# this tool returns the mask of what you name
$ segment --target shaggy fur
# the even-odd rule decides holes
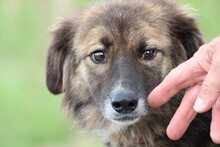
[[[197,49],[204,43],[194,17],[187,12],[185,8],[182,7],[170,0],[105,0],[81,11],[74,16],[64,18],[57,23],[52,31],[53,38],[48,51],[46,73],[48,89],[55,94],[64,93],[63,106],[68,109],[69,113],[82,128],[89,131],[93,131],[99,135],[107,146],[118,147],[146,146],[147,147],[206,147],[214,145],[211,141],[209,136],[210,112],[203,114],[198,114],[191,124],[189,128],[181,139],[177,141],[170,140],[166,135],[166,128],[172,116],[176,110],[185,91],[180,92],[170,101],[165,105],[160,108],[156,109],[151,108],[147,103],[147,97],[151,90],[159,84],[168,72],[179,64],[193,56]],[[122,114],[115,111],[112,107],[111,102],[114,96],[124,92],[129,93],[129,96],[134,96],[138,103],[137,108],[131,113]],[[138,140],[141,140],[142,145],[138,144]]]

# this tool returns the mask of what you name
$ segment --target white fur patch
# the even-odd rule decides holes
[[[100,135],[100,136],[104,142],[109,142],[109,141],[108,139],[112,137],[109,137],[113,134],[115,134],[119,133],[128,127],[126,126],[124,126],[118,125],[114,123],[110,123],[109,127],[105,128],[106,129],[95,130],[95,133]]]
[[[135,111],[132,112],[128,114],[121,114],[115,111],[112,106],[111,104],[111,100],[110,99],[106,99],[108,100],[105,100],[103,109],[104,114],[103,114],[105,118],[106,118],[112,122],[120,126],[121,127],[125,127],[133,124],[139,121],[140,118],[148,112],[145,111],[147,111],[145,107],[145,103],[147,103],[142,99],[138,99],[138,104],[135,110]],[[115,87],[112,91],[112,93],[116,93],[126,91],[126,92],[129,91],[129,90],[123,87],[122,84],[122,80],[120,80],[114,85],[118,85],[113,87]],[[124,117],[131,118],[126,120],[120,121],[120,118],[126,118]]]

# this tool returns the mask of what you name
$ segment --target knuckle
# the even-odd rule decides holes
[[[206,50],[208,46],[208,44],[203,44],[205,45],[200,46],[199,50]]]
[[[193,58],[193,60],[191,60],[190,64],[188,66],[188,70],[191,71],[191,74],[194,75],[194,76],[199,74],[204,71],[202,65],[200,64],[202,64],[200,60],[202,59],[198,58]],[[191,80],[193,80],[192,78]]]
[[[210,43],[214,46],[219,47],[220,47],[220,36],[216,38]]]
[[[220,36],[218,37],[209,43],[211,49],[213,53],[218,52],[220,51]]]
[[[197,57],[198,56],[204,55],[203,56],[212,50],[212,44],[205,44],[201,46],[200,47],[197,53]]]
[[[202,90],[201,88],[202,93],[206,95],[210,93],[210,87],[205,81],[202,86]]]
[[[203,95],[208,98],[209,98],[210,94],[212,97],[218,97],[220,94],[220,89],[219,89],[216,87],[210,86],[213,84],[207,83],[205,80],[202,85],[201,90],[202,95]]]

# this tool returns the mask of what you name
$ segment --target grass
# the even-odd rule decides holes
[[[44,65],[46,48],[49,42],[48,28],[52,25],[57,17],[70,14],[75,8],[83,6],[92,1],[86,0],[78,2],[73,0],[54,1],[34,0],[19,0],[15,1],[11,0],[1,0],[0,3],[0,90],[1,94],[0,99],[0,147],[72,147],[76,146],[85,147],[101,147],[102,145],[98,139],[91,135],[86,135],[79,132],[76,128],[72,129],[72,122],[65,120],[64,112],[61,111],[60,106],[62,95],[58,96],[54,96],[49,93],[45,85]],[[220,25],[220,17],[218,16],[220,12],[220,0],[210,0],[183,0],[180,2],[188,4],[197,9],[197,13],[200,17],[200,25],[203,33],[207,41],[209,41],[220,34],[219,23]]]

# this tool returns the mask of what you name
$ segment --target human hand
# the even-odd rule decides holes
[[[212,119],[211,124],[210,133],[212,140],[216,143],[220,143],[220,36],[209,43],[202,46],[200,48],[194,55],[191,59],[181,64],[170,72],[165,78],[162,83],[155,88],[150,94],[148,98],[149,104],[153,107],[159,107],[165,103],[183,88],[189,88],[185,94],[180,105],[167,128],[167,134],[170,138],[174,140],[178,140],[182,136],[197,113],[202,113],[212,108]]]

